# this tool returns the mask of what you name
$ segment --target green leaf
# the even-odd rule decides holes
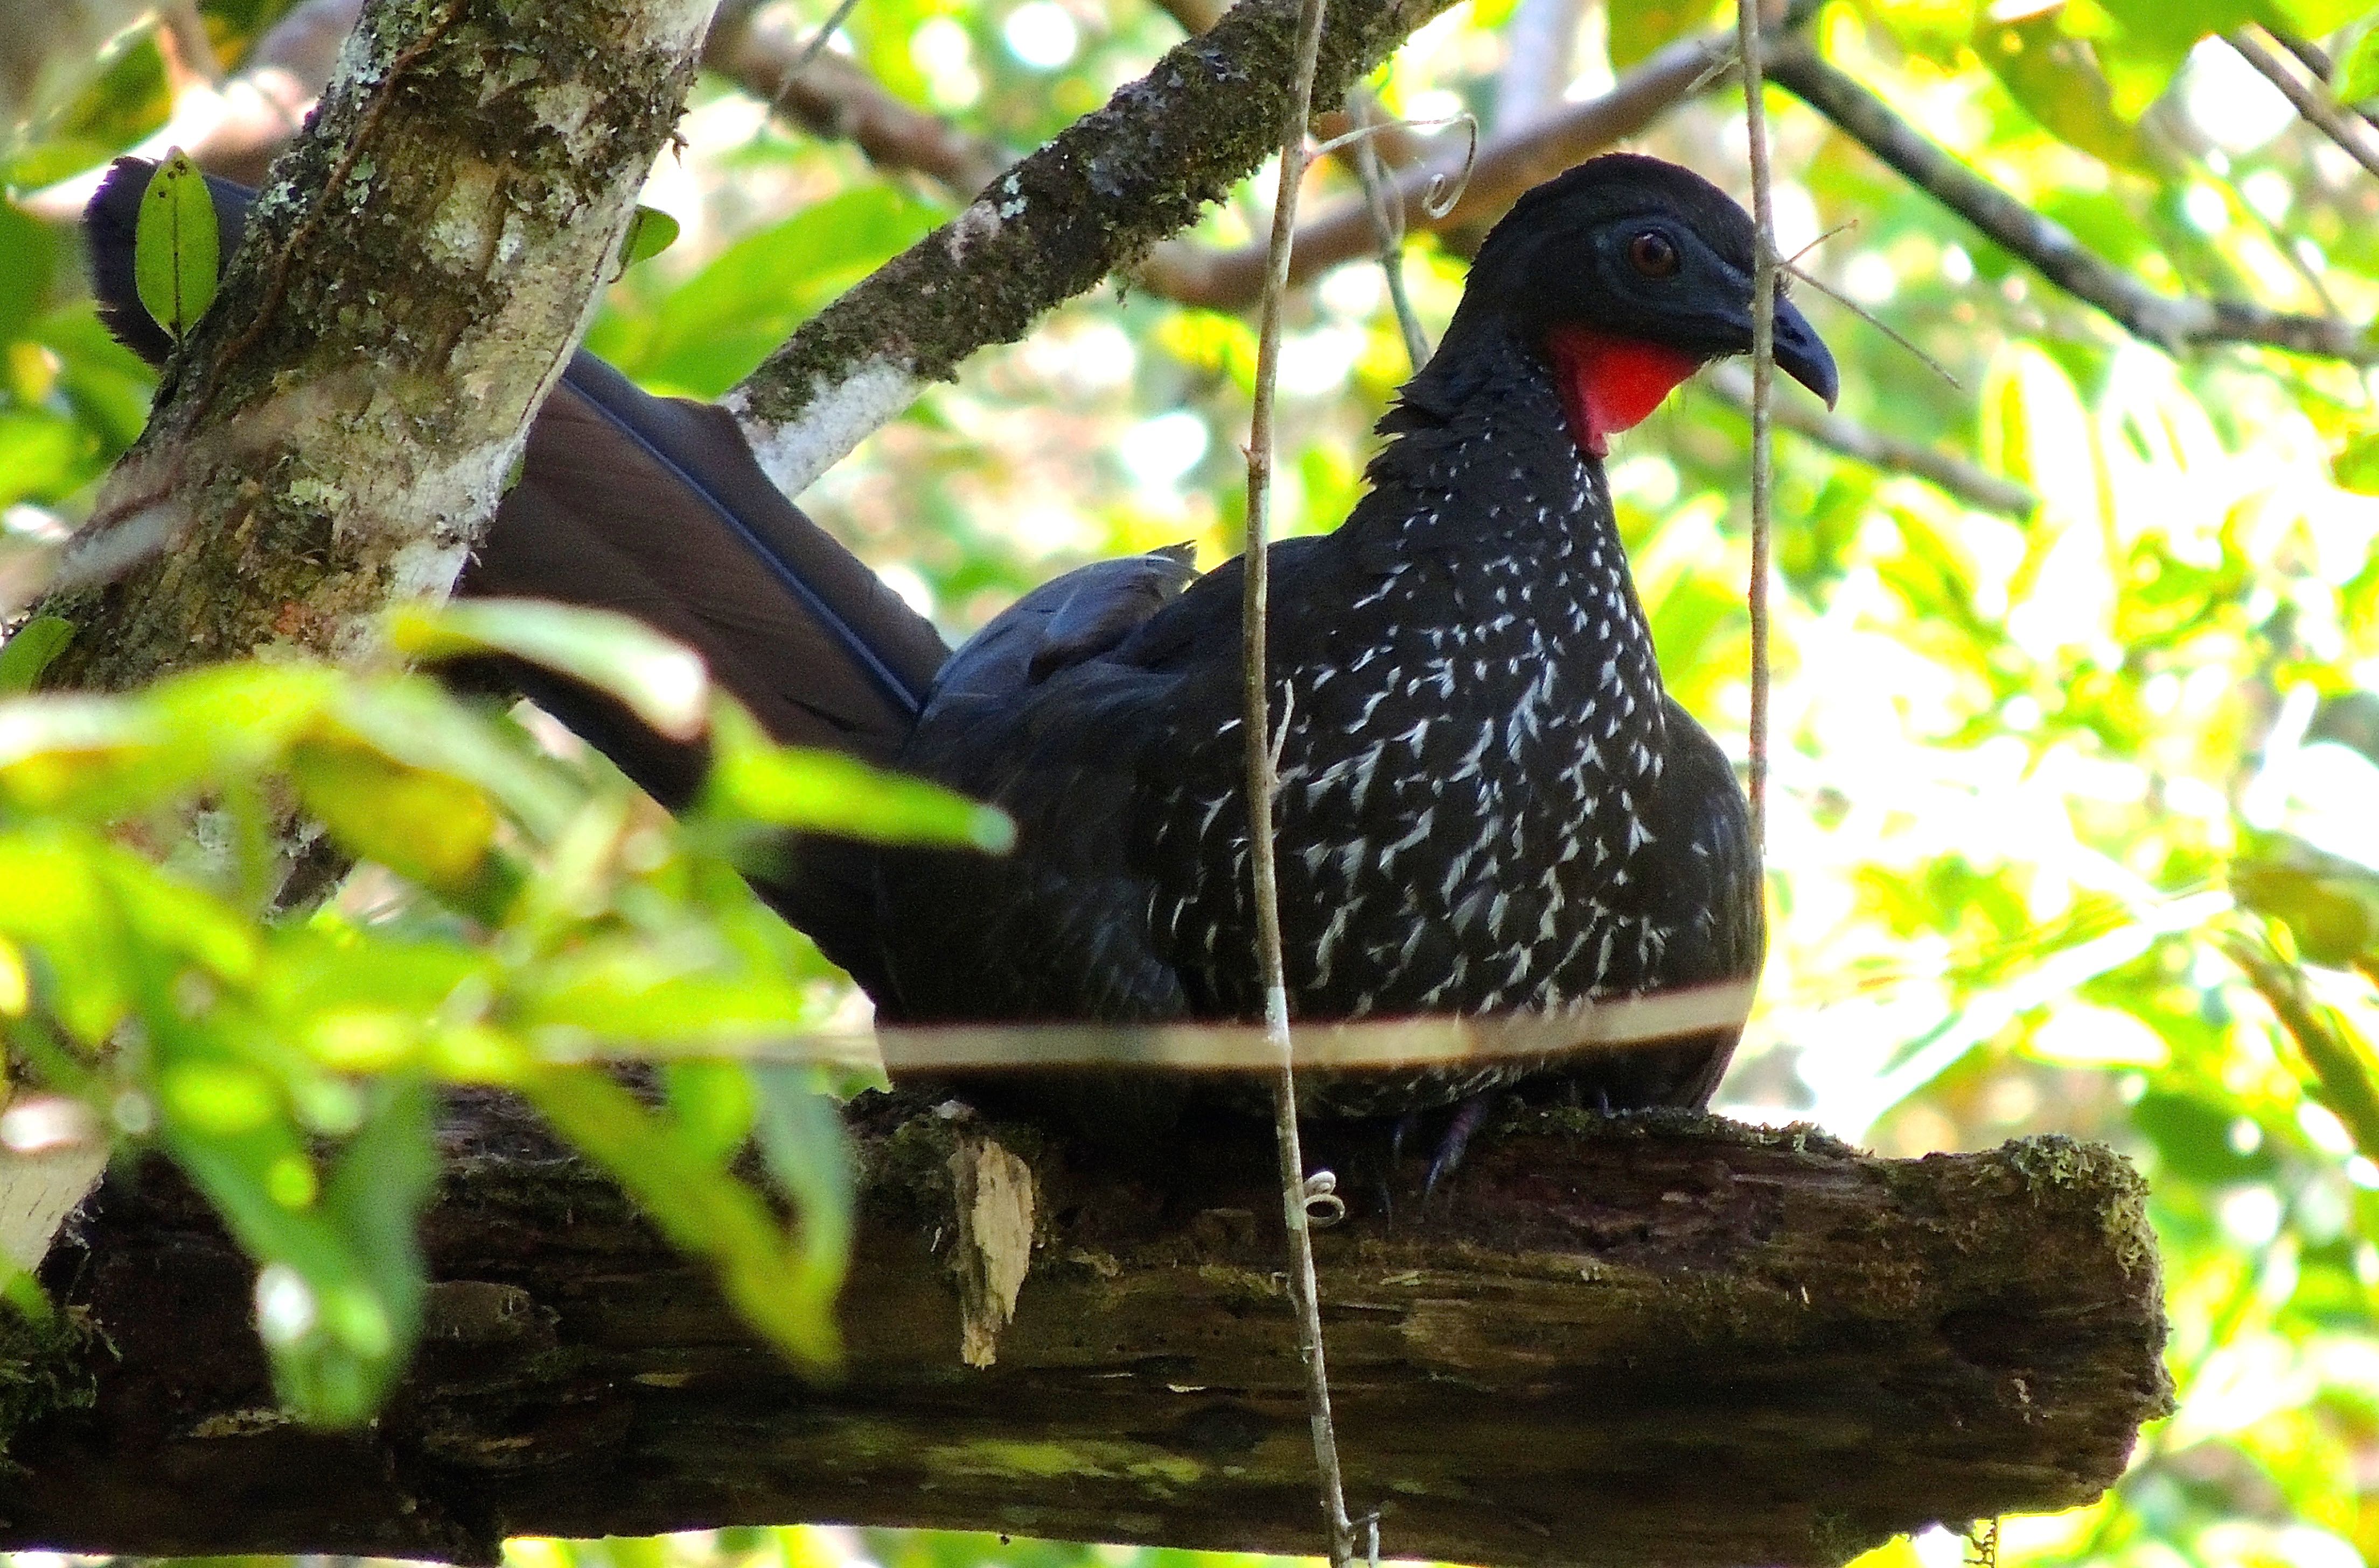
[[[716,397],[750,371],[804,319],[934,228],[938,211],[885,185],[870,185],[834,196],[730,247],[640,319],[630,307],[607,314],[586,343],[641,382],[704,398]]]
[[[1626,69],[1708,20],[1713,7],[1701,0],[1612,0],[1608,8],[1610,60],[1614,71]]]
[[[845,755],[772,746],[745,711],[722,700],[714,717],[714,762],[702,803],[706,814],[781,826],[828,832],[883,842],[940,843],[1003,853],[1013,845],[1014,826],[1005,813],[924,781],[876,769]]]
[[[671,739],[691,740],[700,734],[707,719],[709,683],[699,656],[626,615],[534,600],[485,598],[437,607],[407,606],[391,613],[388,632],[393,646],[413,657],[431,661],[496,653],[511,656],[558,671],[618,698],[650,727]]]
[[[479,789],[448,774],[398,763],[368,747],[317,741],[295,747],[287,764],[307,812],[318,818],[346,849],[440,893],[466,894],[477,887],[493,850],[498,817],[493,805]]]
[[[2334,79],[2336,96],[2341,103],[2361,104],[2379,97],[2379,28],[2373,28],[2357,40],[2337,66]]]
[[[622,271],[664,252],[680,237],[681,226],[676,219],[665,211],[640,204],[634,211],[622,245]]]
[[[838,1325],[817,1302],[783,1288],[789,1269],[798,1266],[766,1204],[753,1189],[718,1164],[694,1157],[667,1125],[646,1111],[625,1089],[595,1068],[551,1067],[526,1075],[518,1086],[562,1135],[613,1175],[675,1247],[710,1260],[731,1306],[802,1366],[823,1372],[839,1360]]]
[[[143,198],[135,237],[135,279],[139,298],[153,319],[178,344],[210,306],[217,291],[220,256],[216,212],[204,176],[180,148],[173,148],[156,168]]]
[[[75,624],[58,616],[43,615],[30,620],[0,645],[0,697],[30,692],[42,672],[69,645],[75,633]]]
[[[313,666],[236,664],[212,667],[178,676],[135,695],[116,697],[58,694],[24,697],[0,707],[0,794],[27,808],[69,814],[84,821],[102,822],[172,802],[275,764],[289,741],[311,723],[338,681],[334,672]]]
[[[398,765],[437,773],[477,788],[541,844],[549,842],[571,819],[584,798],[584,785],[538,752],[533,742],[505,717],[459,702],[427,678],[409,677],[373,683],[346,682],[315,738],[340,743],[361,743]]]
[[[661,1076],[668,1104],[677,1119],[679,1135],[690,1152],[706,1160],[722,1164],[731,1161],[751,1133],[757,1108],[757,1095],[751,1078],[743,1066],[732,1061],[693,1059],[668,1062],[662,1066]]]
[[[427,1082],[410,1075],[372,1085],[370,1109],[337,1157],[320,1205],[357,1259],[373,1313],[344,1341],[358,1357],[368,1390],[367,1408],[376,1405],[386,1381],[402,1367],[418,1335],[424,1290],[424,1267],[417,1237],[417,1218],[433,1191],[439,1169],[433,1128],[434,1097]],[[371,1320],[386,1327],[385,1351],[372,1358]]]
[[[2379,495],[2379,431],[2371,431],[2352,437],[2332,460],[2333,477],[2341,488],[2363,495]]]
[[[2330,854],[2288,834],[2264,834],[2251,839],[2248,852],[2233,863],[2228,874],[2232,888],[2241,905],[2279,921],[2288,928],[2304,958],[2319,965],[2343,969],[2379,952],[2379,874],[2359,862]]]
[[[2089,33],[2101,66],[2111,87],[2113,113],[2127,122],[2134,122],[2165,90],[2199,41],[2254,19],[2259,0],[2098,0],[2101,28]],[[2062,6],[2069,17],[2081,7]],[[2082,26],[2070,30],[2081,35]]]
[[[827,1077],[820,1068],[760,1064],[750,1070],[760,1097],[756,1131],[762,1153],[773,1179],[796,1207],[801,1263],[797,1287],[814,1293],[824,1307],[839,1288],[850,1248],[855,1206],[855,1186],[850,1146],[838,1103],[823,1090]]]
[[[335,1159],[328,1184],[314,1197],[313,1162],[300,1131],[287,1116],[230,1135],[181,1118],[169,1101],[165,1127],[169,1145],[249,1253],[265,1265],[258,1283],[259,1325],[272,1360],[276,1391],[304,1419],[321,1426],[350,1426],[370,1416],[418,1337],[422,1268],[413,1229],[436,1175],[427,1086],[408,1079],[379,1086],[362,1127]]]
[[[0,411],[0,507],[29,498],[53,499],[64,495],[78,482],[85,439],[73,423],[44,409]]]
[[[518,972],[508,993],[507,1022],[555,1044],[576,1038],[660,1045],[777,1037],[800,1027],[810,1014],[803,988],[769,968],[736,965],[732,951],[710,940],[658,941],[643,935],[585,938]]]
[[[2060,10],[2052,10],[2004,23],[1983,20],[1977,24],[1974,47],[2017,101],[2044,127],[2062,140],[2109,163],[2146,172],[2151,168],[2135,127],[2116,112],[2113,90],[2088,41],[2068,36],[2059,29]]]
[[[25,331],[32,314],[48,296],[61,235],[11,204],[0,203],[0,344],[17,338]]]
[[[2266,26],[2290,30],[2302,37],[2322,39],[2361,19],[2368,19],[2373,14],[2369,0],[2267,0],[2258,10],[2258,18]]]

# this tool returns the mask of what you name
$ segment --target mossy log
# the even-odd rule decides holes
[[[1322,1540],[1268,1145],[1201,1142],[1165,1177],[1090,1170],[1032,1136],[883,1100],[857,1115],[863,1217],[841,1312],[848,1354],[839,1382],[808,1385],[742,1332],[700,1271],[665,1250],[616,1191],[499,1102],[464,1107],[448,1129],[449,1170],[425,1234],[435,1279],[429,1338],[400,1393],[368,1431],[324,1435],[292,1426],[273,1405],[249,1323],[252,1271],[169,1168],[115,1175],[44,1273],[84,1333],[74,1366],[52,1345],[9,1441],[16,1470],[0,1478],[0,1545],[141,1554],[308,1550],[490,1562],[506,1534],[589,1536],[801,1520],[974,1527],[1062,1538],[1310,1552]],[[1613,1123],[1530,1112],[1483,1136],[1449,1193],[1387,1203],[1359,1151],[1333,1151],[1356,1212],[1318,1237],[1334,1389],[1352,1507],[1377,1511],[1391,1554],[1499,1563],[1833,1564],[1899,1530],[2087,1502],[2120,1474],[2140,1423],[2169,1408],[2158,1272],[2137,1176],[2112,1152],[2055,1138],[1906,1163],[1863,1156],[1818,1134],[1687,1118]],[[1017,1237],[1031,1236],[1031,1265],[1003,1328]]]

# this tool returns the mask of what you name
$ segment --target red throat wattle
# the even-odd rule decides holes
[[[1598,460],[1608,455],[1609,437],[1641,423],[1677,386],[1699,369],[1701,357],[1649,342],[1615,336],[1584,327],[1562,326],[1549,333],[1548,346],[1573,434],[1581,449]]]

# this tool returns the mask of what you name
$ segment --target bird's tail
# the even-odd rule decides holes
[[[522,472],[457,587],[463,595],[533,597],[625,612],[699,651],[719,682],[746,706],[773,738],[888,764],[911,730],[948,649],[933,627],[780,493],[759,467],[734,420],[713,404],[649,396],[601,359],[578,352],[529,430]],[[703,748],[655,734],[611,699],[532,669],[507,669],[506,675],[667,805],[690,800],[707,764]],[[129,158],[118,160],[86,210],[91,280],[103,320],[121,343],[158,365],[173,345],[138,300],[134,232],[153,164]],[[820,844],[801,851],[801,864],[762,891],[845,967],[864,970],[869,902],[851,858]],[[225,259],[235,249],[254,193],[211,177]]]

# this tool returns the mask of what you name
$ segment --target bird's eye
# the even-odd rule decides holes
[[[1657,231],[1645,231],[1635,235],[1628,244],[1627,254],[1632,266],[1641,274],[1648,278],[1666,278],[1677,273],[1681,259],[1676,245],[1666,235]]]

